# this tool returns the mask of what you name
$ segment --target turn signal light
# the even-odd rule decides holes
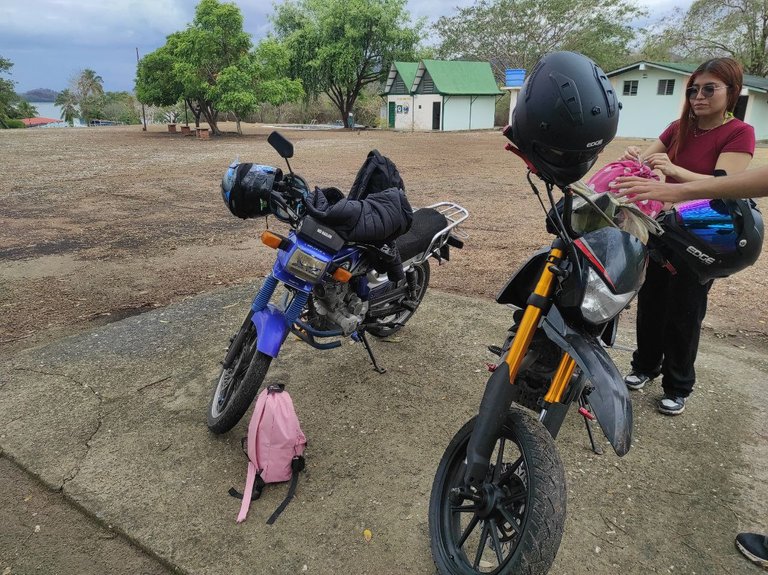
[[[268,231],[264,231],[261,235],[261,241],[266,245],[274,249],[279,249],[283,238],[273,233]]]
[[[345,269],[340,267],[335,270],[332,275],[333,278],[338,281],[344,283],[348,282],[351,279],[352,275],[349,271]]]

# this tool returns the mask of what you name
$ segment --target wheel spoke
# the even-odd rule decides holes
[[[496,507],[501,513],[504,517],[506,521],[510,524],[512,530],[514,530],[517,535],[521,535],[521,530],[518,524],[517,519],[509,510],[504,507]]]
[[[495,482],[499,478],[503,461],[504,450],[506,441],[506,438],[502,437],[500,439],[497,457],[496,463],[493,475],[493,481]]]
[[[496,521],[493,519],[489,519],[490,526],[490,530],[493,548],[496,554],[497,559],[499,568],[503,562],[503,556],[502,552],[501,545],[498,534]]]
[[[505,474],[506,476],[510,476],[514,475],[520,466],[523,462],[523,456],[521,455],[511,466],[506,469]]]
[[[474,570],[478,568],[486,543],[488,532],[488,523],[484,522],[475,558],[473,565]]]
[[[476,513],[468,524],[461,537],[457,543],[457,547],[461,548],[470,534],[472,532],[479,521],[479,517]]]
[[[523,499],[527,498],[527,489],[523,486],[519,486],[518,488],[502,499],[501,503],[505,506],[519,501]]]
[[[475,505],[461,505],[459,506],[452,506],[451,509],[452,512],[460,512],[458,513],[467,512],[473,512],[477,511],[477,506]]]

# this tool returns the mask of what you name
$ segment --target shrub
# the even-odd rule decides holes
[[[15,129],[26,128],[26,126],[23,121],[16,119],[6,119],[4,122],[9,129]]]

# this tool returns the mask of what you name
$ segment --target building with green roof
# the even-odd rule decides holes
[[[685,99],[685,90],[692,72],[698,67],[699,63],[677,63],[640,61],[607,73],[622,105],[617,136],[628,137],[657,138],[672,121],[680,116]],[[742,91],[734,113],[736,117],[752,125],[758,140],[768,140],[768,78],[749,75],[744,75]]]
[[[497,86],[489,62],[423,60],[419,62],[395,62],[391,67],[382,96],[387,102],[381,113],[389,128],[421,131],[438,130],[442,131],[488,129],[494,128],[495,102],[504,94]]]

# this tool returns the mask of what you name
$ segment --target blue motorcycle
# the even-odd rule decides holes
[[[412,222],[408,231],[397,237],[363,242],[353,240],[343,226],[328,225],[310,214],[307,205],[310,192],[306,181],[292,171],[288,159],[293,157],[293,145],[276,131],[267,140],[288,165],[288,174],[274,167],[235,162],[230,167],[222,184],[224,200],[235,215],[245,218],[269,214],[291,226],[287,238],[268,230],[261,234],[261,242],[277,251],[277,261],[261,286],[241,327],[231,339],[208,409],[207,424],[212,433],[222,434],[232,429],[246,412],[263,382],[273,358],[277,357],[289,332],[314,348],[323,350],[340,347],[345,336],[362,343],[376,371],[383,373],[365,334],[383,338],[398,332],[413,315],[425,295],[430,279],[429,257],[434,257],[441,263],[448,260],[450,247],[464,247],[457,226],[469,216],[467,210],[454,203],[442,202],[412,212]],[[285,290],[280,299],[274,297],[279,286]]]

